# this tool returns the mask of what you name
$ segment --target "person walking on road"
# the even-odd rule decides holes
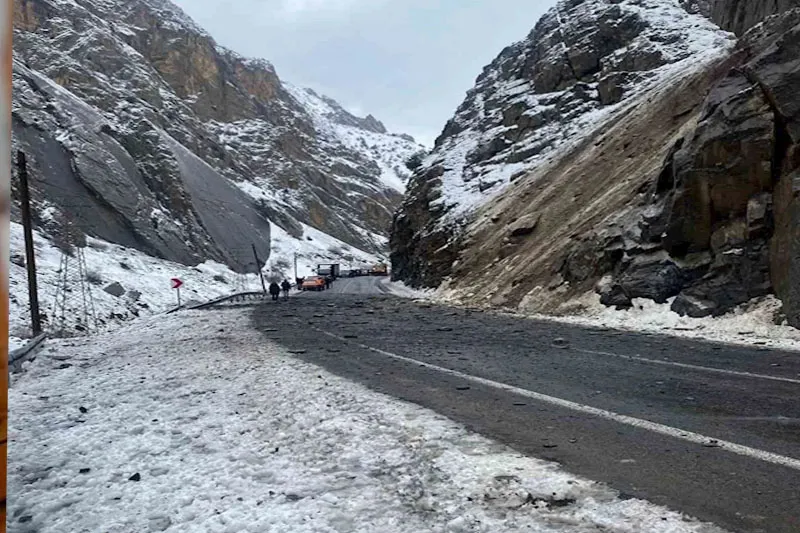
[[[281,289],[277,283],[273,281],[270,285],[269,288],[269,292],[272,297],[273,302],[274,301],[278,301],[279,300],[280,292]]]
[[[326,276],[325,279],[325,286],[326,290],[329,289],[332,283],[332,277],[330,276]]]
[[[281,287],[283,294],[283,298],[284,300],[288,300],[290,295],[291,285],[289,281],[285,279],[282,283]]]

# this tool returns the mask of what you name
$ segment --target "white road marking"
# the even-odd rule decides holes
[[[608,356],[645,363],[683,368],[707,372],[723,374],[740,377],[752,378],[776,381],[796,384],[800,384],[800,380],[796,379],[746,372],[723,369],[670,361],[650,359],[637,356],[633,356],[618,354],[609,352],[589,350],[576,348],[575,351],[588,354]]]
[[[468,381],[512,393],[546,403],[599,417],[608,420],[682,440],[690,443],[713,446],[742,456],[800,471],[800,459],[793,458],[727,441],[712,438],[708,436],[637,418],[539,393],[424,362],[365,345],[312,326],[316,330],[330,337],[390,358],[419,366]]]

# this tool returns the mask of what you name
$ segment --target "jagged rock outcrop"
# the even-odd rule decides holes
[[[770,16],[785,12],[800,6],[796,0],[702,0],[702,11],[723,28],[741,35]]]
[[[600,130],[636,103],[639,96],[686,68],[708,63],[710,56],[730,45],[730,37],[699,15],[689,15],[675,0],[561,1],[560,2],[538,22],[528,38],[505,49],[483,72],[437,140],[434,150],[414,176],[402,206],[394,220],[391,244],[394,276],[417,285],[435,286],[450,275],[460,233],[476,209],[500,195],[507,187],[539,166],[547,164],[559,150]],[[692,106],[675,103],[685,113]]]
[[[245,59],[221,47],[168,0],[102,1],[15,0],[13,144],[29,153],[37,217],[48,233],[58,231],[64,220],[97,237],[185,263],[216,259],[242,270],[252,264],[250,242],[260,245],[262,259],[269,254],[270,221],[294,236],[302,236],[304,223],[365,251],[379,251],[385,246],[385,235],[409,173],[401,162],[421,147],[403,137],[389,134],[375,117],[357,118],[326,97],[303,93],[283,83],[267,61]]]

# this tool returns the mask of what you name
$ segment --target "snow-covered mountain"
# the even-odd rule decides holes
[[[800,196],[793,184],[798,166],[797,93],[788,87],[798,83],[797,59],[800,55],[800,12],[795,3],[753,0],[562,0],[540,20],[527,38],[506,48],[483,72],[437,140],[435,148],[410,181],[406,197],[394,220],[391,244],[394,276],[417,286],[442,287],[442,294],[459,302],[554,313],[571,312],[588,293],[610,306],[631,307],[636,297],[671,303],[674,311],[692,316],[720,315],[753,298],[776,292],[791,324],[800,325]],[[777,13],[747,33],[748,28]]]
[[[62,231],[67,219],[83,233],[186,264],[213,258],[238,270],[250,268],[251,242],[268,257],[270,223],[296,239],[304,239],[304,226],[315,229],[358,249],[383,254],[392,213],[400,198],[408,172],[401,162],[422,148],[408,136],[390,134],[375,117],[357,118],[330,99],[284,85],[268,61],[246,59],[220,46],[168,0],[15,0],[13,147],[26,151],[30,163],[37,221],[48,235]]]
[[[103,321],[127,316],[143,302],[159,310],[170,303],[168,272],[187,278],[197,298],[234,290],[234,273],[255,272],[254,246],[269,276],[292,277],[296,256],[300,275],[308,275],[315,263],[335,261],[361,265],[385,259],[392,213],[399,203],[409,173],[404,160],[423,149],[410,136],[389,133],[377,118],[355,116],[331,99],[284,83],[267,60],[244,58],[216,44],[212,37],[168,0],[14,0],[13,148],[27,155],[39,249],[42,295],[46,312],[53,300],[59,265],[54,246],[97,244],[85,254],[94,278],[108,285],[119,281],[127,292],[144,296],[135,303],[101,293],[99,297],[117,304],[101,306]],[[15,324],[25,315],[24,274],[20,261],[12,274]],[[137,258],[142,267],[131,277],[118,267],[116,256]],[[12,185],[12,220],[19,221],[16,175]],[[221,281],[195,274],[194,265],[207,265]],[[160,301],[153,291],[156,286],[165,288]],[[22,252],[12,246],[12,256]]]

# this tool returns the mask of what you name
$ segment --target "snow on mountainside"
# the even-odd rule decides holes
[[[243,184],[253,184],[267,192],[257,200],[237,199],[248,218],[254,212],[296,236],[303,223],[353,245],[378,253],[373,240],[364,240],[362,230],[385,236],[406,175],[402,161],[420,147],[406,136],[390,135],[375,117],[357,118],[328,98],[323,101],[338,113],[335,125],[317,113],[318,104],[306,96],[300,101],[291,95],[267,60],[246,59],[220,45],[167,0],[97,1],[15,0],[15,147],[32,153],[34,188],[45,189],[38,196],[66,213],[71,206],[61,205],[52,189],[58,180],[46,171],[59,160],[79,160],[78,147],[89,145],[104,153],[77,168],[72,176],[76,190],[91,189],[102,201],[115,194],[97,173],[117,175],[117,182],[134,183],[138,198],[128,196],[110,204],[118,213],[123,205],[151,204],[139,213],[124,213],[127,244],[183,262],[214,258],[239,268],[242,262],[223,240],[205,233],[205,221],[225,215],[210,214],[186,184],[185,158],[175,154],[185,149],[209,167],[201,170],[211,182],[231,183],[241,190]],[[179,245],[165,246],[149,232],[142,213],[160,209],[184,226]],[[85,232],[114,242],[121,238],[87,221]],[[114,161],[118,169],[113,172],[92,163]]]
[[[337,143],[343,145],[345,149],[359,153],[368,159],[374,160],[380,166],[380,183],[402,193],[411,174],[405,164],[409,157],[423,150],[423,146],[416,143],[411,136],[398,134],[387,134],[385,127],[371,115],[364,119],[358,119],[346,111],[336,102],[309,89],[300,88],[284,83],[286,87],[295,99],[300,102],[312,117],[321,139],[329,145],[332,151],[336,150]]]
[[[239,272],[253,272],[252,244],[264,261],[287,246],[341,261],[353,256],[372,261],[385,253],[392,213],[399,203],[407,174],[403,161],[421,147],[407,136],[389,134],[377,119],[355,117],[332,100],[284,85],[268,60],[247,59],[219,45],[176,6],[166,0],[14,0],[13,148],[27,154],[35,221],[44,238],[59,240],[67,233],[80,244],[88,236],[177,263],[192,265],[214,260]],[[14,178],[12,219],[19,220],[17,182]],[[274,234],[284,241],[279,247],[269,245]],[[330,249],[343,250],[342,255],[331,254]]]
[[[612,122],[647,102],[649,92],[669,84],[686,73],[717,61],[732,49],[736,38],[700,15],[691,15],[675,0],[563,0],[541,18],[527,38],[508,47],[478,76],[476,83],[436,141],[434,149],[411,179],[405,200],[394,221],[391,246],[396,275],[416,285],[436,286],[450,273],[461,230],[476,210],[501,195],[510,185],[536,169],[546,166],[609,127]]]
[[[566,145],[577,143],[601,130],[607,121],[628,106],[638,105],[637,96],[691,68],[696,68],[718,58],[734,45],[733,38],[700,15],[689,15],[675,0],[625,0],[616,2],[592,1],[560,3],[539,22],[528,40],[514,44],[486,69],[437,142],[435,152],[426,162],[426,167],[443,166],[441,197],[431,204],[448,210],[441,223],[455,222],[503,191],[510,182],[539,164],[556,150]],[[507,75],[524,73],[530,60],[540,62],[530,76]],[[597,35],[580,29],[593,26],[599,29]],[[569,76],[579,78],[573,84]]]

